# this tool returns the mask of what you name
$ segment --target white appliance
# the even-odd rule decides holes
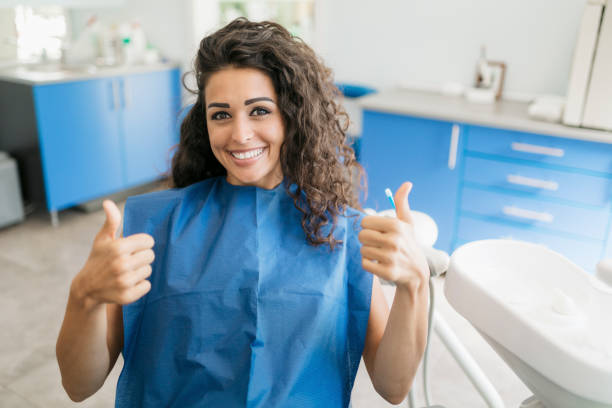
[[[606,6],[609,0],[588,0],[583,14],[579,33],[574,54],[563,121],[566,125],[608,130],[612,130],[612,66],[612,0],[610,7]]]

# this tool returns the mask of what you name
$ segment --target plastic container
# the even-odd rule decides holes
[[[131,26],[131,32],[130,36],[132,51],[132,57],[134,63],[142,63],[144,60],[145,53],[147,50],[147,44],[146,37],[144,31],[141,26],[139,22],[134,22]]]
[[[17,167],[15,160],[9,157],[7,153],[0,151],[0,228],[20,222],[24,220],[24,213]]]
[[[122,54],[122,63],[126,65],[131,65],[135,63],[135,56],[131,42],[131,40],[129,37],[126,37],[122,38],[121,46]]]

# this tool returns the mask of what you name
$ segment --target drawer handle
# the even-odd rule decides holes
[[[112,79],[112,99],[113,103],[112,110],[119,109],[120,105],[119,98],[119,92],[118,85],[115,79]]]
[[[514,174],[507,174],[507,182],[513,184],[544,189],[554,191],[558,190],[559,186],[557,182],[532,178]]]
[[[131,103],[131,89],[129,84],[127,80],[121,80],[123,95],[124,108],[130,107]]]
[[[453,124],[452,128],[450,144],[449,148],[448,167],[450,170],[454,170],[456,163],[458,145],[460,129],[458,124]]]
[[[564,150],[559,148],[555,148],[524,143],[512,142],[511,145],[512,150],[516,151],[549,156],[558,157],[564,157]]]
[[[553,215],[549,213],[535,211],[521,208],[513,206],[504,206],[502,209],[503,214],[514,217],[531,220],[549,223],[552,223],[554,219]]]

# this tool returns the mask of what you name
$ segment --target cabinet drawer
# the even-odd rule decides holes
[[[493,187],[509,189],[525,193],[535,198],[540,197],[556,198],[600,207],[609,206],[612,199],[612,179],[605,177],[588,175],[510,162],[474,157],[465,157],[464,181],[468,183],[476,183]]]
[[[521,193],[509,193],[498,191],[483,190],[465,186],[462,193],[461,206],[461,211],[486,217],[513,222],[521,226],[538,229],[545,231],[567,233],[582,237],[603,240],[607,232],[609,213],[607,208],[598,209],[584,208],[537,199]]]
[[[591,142],[555,137],[532,134],[508,130],[475,126],[470,126],[465,129],[467,140],[466,148],[470,151],[528,160],[536,162],[570,167],[606,173],[612,173],[612,144]]]
[[[602,253],[603,242],[597,241],[584,241],[543,233],[536,230],[528,228],[514,227],[510,225],[487,220],[475,219],[470,217],[462,216],[459,221],[457,235],[456,246],[475,240],[501,238],[521,240],[541,244],[546,246],[555,251],[559,252],[590,273],[593,273]]]

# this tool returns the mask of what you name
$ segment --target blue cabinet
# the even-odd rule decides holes
[[[364,110],[361,159],[367,175],[368,194],[365,206],[379,211],[390,207],[384,192],[385,188],[390,188],[394,193],[404,181],[410,181],[414,184],[409,199],[412,208],[427,213],[437,222],[439,235],[436,247],[446,251],[450,251],[455,220],[457,194],[459,183],[459,170],[462,152],[461,126],[453,123]]]
[[[55,84],[33,86],[33,93],[47,205],[51,212],[157,179],[168,170],[170,149],[178,142],[176,120],[180,106],[180,84],[178,68],[170,70]]]
[[[589,272],[593,272],[599,259],[612,256],[612,144],[591,142],[482,126],[459,124],[366,110],[364,114],[362,158],[368,177],[370,195],[365,205],[378,210],[388,208],[383,191],[385,187],[396,188],[406,179],[415,182],[410,204],[413,208],[430,214],[438,224],[440,235],[436,246],[449,252],[469,241],[492,238],[509,238],[539,243],[561,253]],[[459,131],[455,171],[449,167],[449,152],[453,151],[454,129]]]
[[[465,145],[465,161],[459,205],[459,225],[452,249],[467,241],[490,238],[512,238],[542,244],[564,255],[589,272],[594,272],[597,261],[605,256],[605,246],[609,239],[612,204],[612,144],[598,143],[530,133],[471,125],[464,127]]]
[[[178,69],[170,72],[158,72],[127,76],[121,81],[123,100],[122,116],[123,120],[123,138],[125,157],[125,171],[124,178],[126,187],[142,184],[160,177],[169,170],[170,160],[170,147],[178,143],[177,120],[180,104],[179,85],[180,81]]]
[[[38,86],[33,88],[42,166],[45,185],[46,200],[49,210],[56,210],[118,190],[122,185],[122,161],[119,154],[121,148],[119,112],[119,107],[113,104],[113,82],[115,78],[104,79]]]

